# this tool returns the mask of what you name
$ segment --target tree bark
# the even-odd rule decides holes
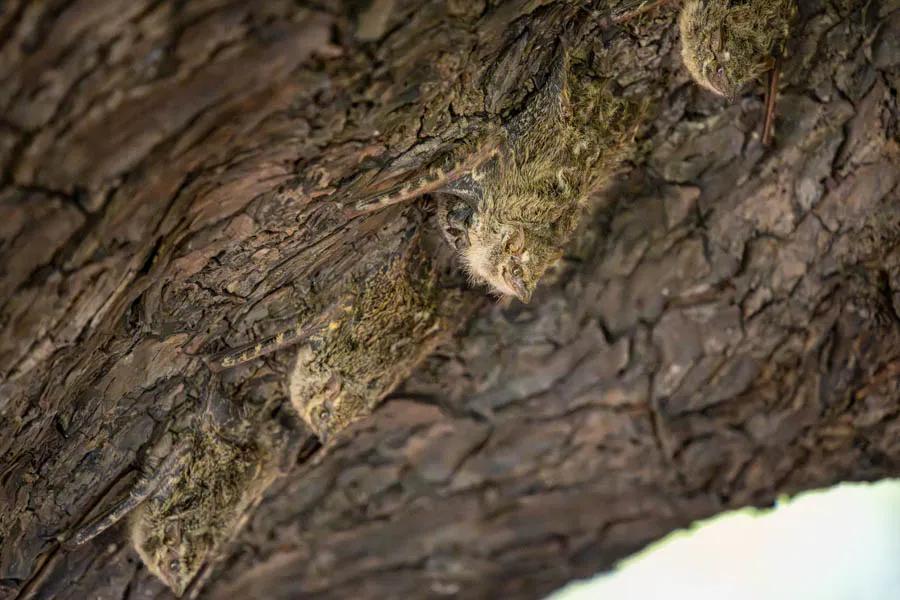
[[[303,444],[212,572],[201,598],[396,597],[539,598],[574,578],[588,576],[694,519],[846,480],[871,480],[900,474],[900,157],[897,96],[900,85],[900,5],[894,0],[803,0],[782,73],[773,149],[761,145],[764,81],[731,105],[692,85],[680,64],[674,4],[638,14],[635,2],[404,0],[287,1],[6,0],[0,17],[0,598],[167,598],[172,594],[143,568],[120,525],[77,549],[60,545],[55,536],[78,525],[117,495],[152,440],[220,397],[234,407],[267,406]],[[435,353],[371,416],[319,449],[286,403],[290,347],[240,369],[213,371],[205,357],[278,332],[316,297],[403,251],[423,218],[434,220],[427,202],[348,220],[341,209],[348,198],[423,169],[486,122],[510,118],[546,76],[560,37],[573,33],[599,74],[614,78],[622,94],[653,99],[653,116],[639,134],[640,154],[603,192],[562,263],[527,305],[486,302],[478,289],[460,296],[460,311],[479,305],[477,315]],[[439,275],[459,288],[453,268]]]

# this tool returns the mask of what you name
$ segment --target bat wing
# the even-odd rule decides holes
[[[74,546],[84,544],[117,523],[147,498],[161,490],[167,493],[174,483],[174,479],[178,475],[182,459],[186,457],[190,449],[190,444],[182,440],[176,447],[159,465],[148,472],[140,474],[138,478],[126,496],[114,504],[113,507],[86,525],[78,529],[70,539],[64,540],[67,544]]]
[[[455,160],[451,158],[444,161],[443,165],[434,167],[424,176],[410,178],[402,182],[363,196],[354,201],[347,215],[353,217],[374,212],[393,205],[410,201],[424,194],[442,191],[463,197],[464,194],[472,195],[472,186],[468,184],[458,187],[453,184],[467,179],[473,179],[469,176],[499,153],[499,143],[491,141]]]
[[[339,314],[350,310],[352,299],[348,297],[343,297],[329,306],[324,312],[311,320],[298,323],[295,327],[282,331],[275,335],[237,348],[228,350],[212,355],[208,360],[211,369],[216,372],[235,367],[269,354],[286,347],[299,344],[324,331]]]

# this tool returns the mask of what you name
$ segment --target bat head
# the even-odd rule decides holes
[[[186,521],[176,518],[167,518],[160,512],[150,507],[141,507],[137,510],[132,518],[133,539],[135,547],[148,569],[172,590],[177,597],[181,597],[206,560],[215,550],[214,537],[207,532],[189,529]]]
[[[317,363],[315,350],[307,344],[299,350],[296,364],[290,380],[291,398],[300,415],[324,445],[336,434],[353,422],[367,414],[366,401],[358,394],[354,393],[353,386],[346,384],[343,377],[335,370],[325,370]]]
[[[796,12],[796,0],[752,0],[734,3],[729,0],[684,0],[679,21],[683,62],[693,78],[699,85],[731,100],[735,99],[743,87],[770,69],[773,63],[772,54],[782,51],[790,32],[790,24]]]
[[[524,226],[498,223],[477,216],[469,231],[469,246],[463,250],[462,256],[465,266],[473,280],[486,284],[499,294],[516,297],[524,303],[529,302],[538,283],[545,272],[561,255],[560,251],[538,237],[530,234]]]

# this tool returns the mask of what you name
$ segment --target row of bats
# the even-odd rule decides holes
[[[544,85],[520,114],[505,124],[489,129],[421,177],[372,197],[352,198],[346,205],[347,217],[357,217],[430,194],[437,204],[437,221],[474,285],[485,285],[494,294],[528,301],[545,272],[560,257],[578,224],[590,193],[598,188],[630,152],[643,109],[632,101],[617,97],[606,83],[577,72],[567,50],[561,50]],[[212,370],[229,369],[285,347],[298,347],[289,385],[291,405],[324,445],[356,419],[367,416],[449,329],[452,316],[445,311],[428,258],[416,248],[396,258],[365,282],[358,282],[320,316],[251,346],[213,357]],[[235,440],[205,423],[160,444],[143,465],[132,491],[101,516],[60,539],[67,545],[83,544],[129,514],[129,538],[148,569],[178,595],[198,592],[221,548],[234,536],[280,470],[277,450],[263,434]],[[782,52],[795,10],[794,0],[685,0],[679,20],[684,65],[699,86],[730,99],[772,66],[772,56]]]

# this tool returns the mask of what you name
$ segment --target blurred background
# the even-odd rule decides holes
[[[684,600],[895,600],[900,598],[900,479],[872,484],[843,484],[827,490],[811,492],[780,501],[772,510],[747,509],[724,514],[674,533],[620,564],[614,572],[569,585],[548,600],[651,600],[655,599]]]

